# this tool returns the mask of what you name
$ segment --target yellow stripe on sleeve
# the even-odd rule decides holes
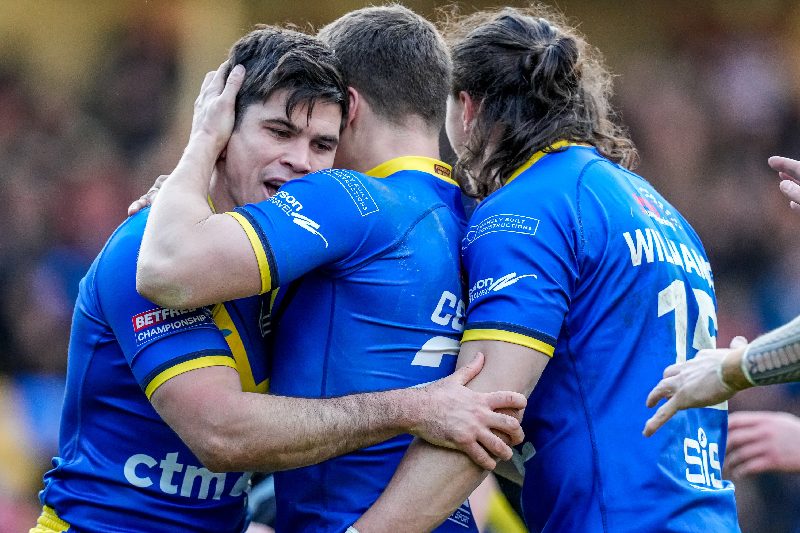
[[[52,507],[44,505],[41,514],[38,518],[35,526],[29,530],[29,533],[63,533],[68,531],[70,527],[70,524],[60,518]]]
[[[524,346],[541,352],[548,356],[552,357],[554,352],[554,347],[540,340],[518,333],[494,329],[473,329],[465,331],[462,338],[462,342],[485,340],[492,340],[501,341]]]
[[[256,256],[261,280],[261,289],[260,294],[265,293],[271,289],[271,274],[265,249],[256,231],[247,219],[239,213],[235,212],[226,212],[225,214],[229,215],[235,219],[243,228],[250,242]]]
[[[217,366],[226,366],[238,370],[234,360],[228,355],[213,355],[211,356],[205,356],[189,360],[169,368],[160,373],[152,379],[145,389],[145,393],[148,399],[150,399],[155,390],[167,381],[179,375],[196,369]]]

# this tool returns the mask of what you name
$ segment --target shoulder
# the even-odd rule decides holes
[[[377,200],[375,180],[359,172],[339,169],[328,169],[313,173],[288,183],[272,198],[277,202],[284,202],[293,200],[289,196],[297,198],[297,195],[309,196],[314,200],[324,203],[331,208],[344,215],[366,216],[380,211]]]
[[[137,254],[141,243],[150,209],[149,207],[129,217],[119,225],[109,238],[104,247],[100,253],[101,257],[113,254]]]
[[[120,276],[126,276],[130,273],[135,276],[136,264],[149,212],[149,207],[128,218],[113,232],[98,255],[96,260],[95,276],[105,277],[105,275],[118,280]]]

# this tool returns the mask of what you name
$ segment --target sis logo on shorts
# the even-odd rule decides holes
[[[722,468],[719,456],[719,445],[715,442],[710,442],[703,428],[698,428],[697,439],[686,437],[683,442],[684,458],[686,463],[685,476],[686,480],[696,488],[705,489],[711,488],[720,489],[724,487],[722,480]]]
[[[134,315],[132,321],[133,330],[137,346],[140,346],[150,341],[175,332],[213,324],[211,313],[207,308],[199,308],[184,310],[174,310],[159,307]]]

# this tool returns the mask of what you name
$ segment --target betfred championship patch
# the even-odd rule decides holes
[[[162,308],[157,308],[137,314],[132,317],[133,330],[137,346],[141,346],[146,343],[169,334],[190,329],[201,326],[213,325],[211,313],[207,308],[198,308],[186,310],[177,310]]]

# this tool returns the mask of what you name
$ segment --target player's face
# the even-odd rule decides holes
[[[457,156],[461,157],[465,145],[467,140],[467,133],[464,129],[464,103],[450,95],[447,100],[445,129],[452,148]]]
[[[306,105],[298,105],[290,118],[286,116],[285,107],[287,91],[277,91],[264,103],[256,103],[245,108],[241,123],[232,134],[227,146],[224,158],[221,162],[221,176],[225,183],[225,187],[236,205],[261,201],[272,196],[283,183],[314,171],[332,167],[338,140],[341,121],[341,109],[339,105],[319,101],[315,103],[312,115],[308,117]]]

